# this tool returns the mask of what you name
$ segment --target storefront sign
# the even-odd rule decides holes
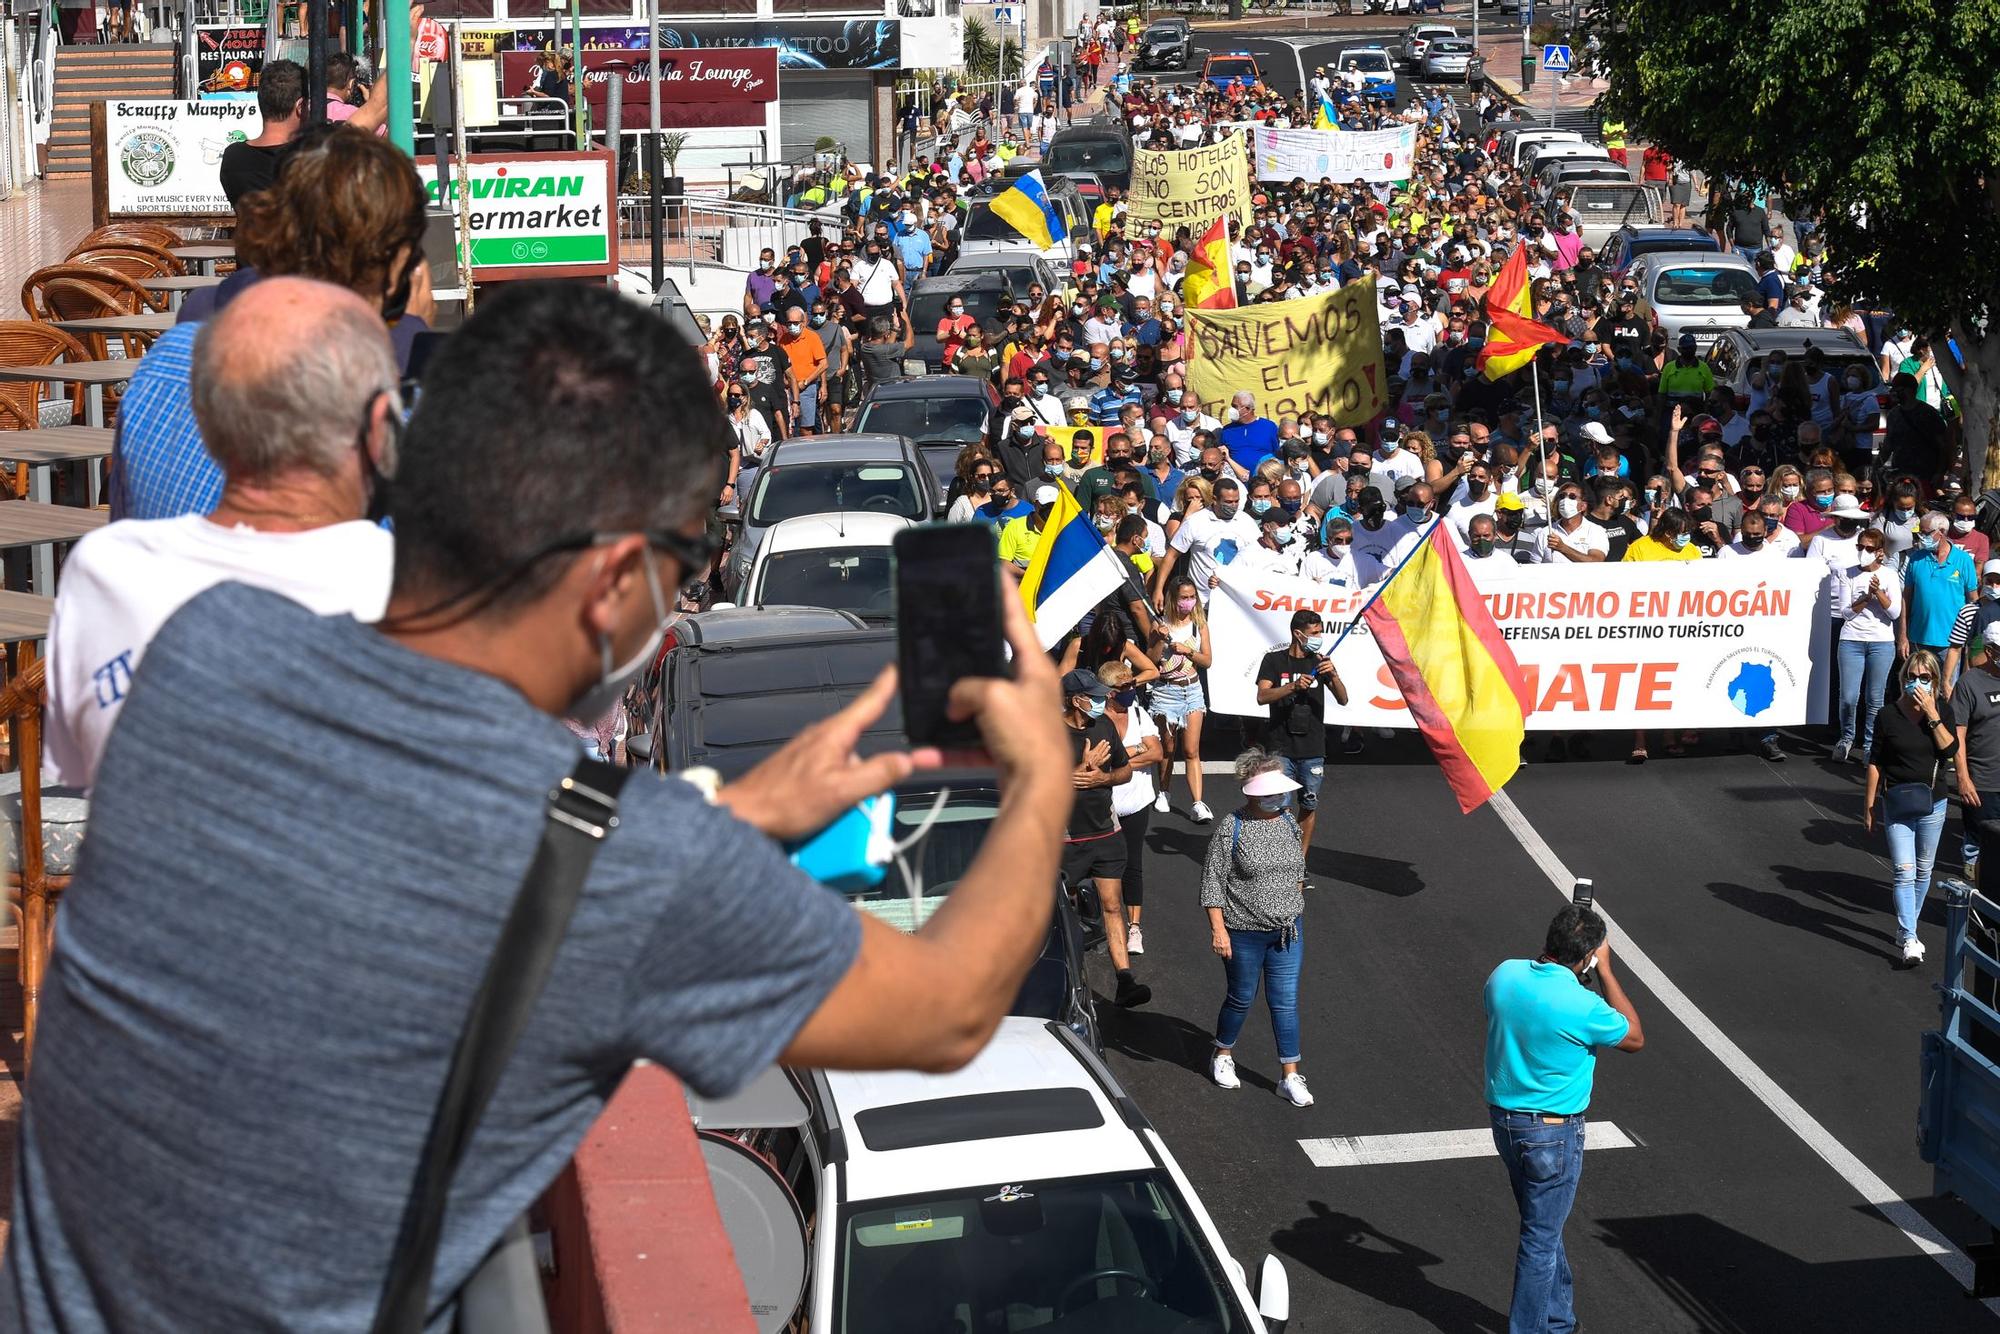
[[[201,215],[233,212],[220,184],[220,161],[229,143],[256,135],[262,122],[254,101],[208,100],[110,100],[105,101],[105,202],[111,217],[145,214]]]
[[[711,51],[663,50],[661,57],[661,99],[664,128],[703,128],[723,126],[762,126],[766,105],[778,99],[778,52],[772,48],[737,48]],[[593,125],[608,124],[609,87],[618,65],[624,65],[623,126],[629,129],[650,129],[647,58],[645,51],[617,50],[587,50],[583,53],[585,99],[592,110]],[[538,57],[536,51],[516,50],[502,53],[502,84],[509,96],[518,95],[530,85]]]
[[[1467,562],[1481,593],[1522,668],[1534,708],[1526,723],[1528,730],[1770,728],[1825,721],[1830,632],[1822,562],[1760,559],[1528,566],[1497,560]],[[1296,578],[1224,567],[1208,607],[1214,661],[1208,681],[1211,706],[1222,712],[1265,717],[1269,709],[1255,703],[1255,675],[1263,654],[1290,641],[1290,618],[1297,609],[1317,610],[1334,633],[1353,620],[1368,596]],[[1326,719],[1340,725],[1411,728],[1415,725],[1365,623],[1343,641],[1333,660],[1350,693],[1346,707],[1327,696]]]
[[[196,28],[196,69],[201,95],[236,94],[252,91],[266,59],[266,36],[263,28],[238,26],[204,27]]]
[[[474,154],[468,162],[470,263],[475,281],[533,277],[604,276],[617,268],[615,192],[612,155],[605,152],[550,152],[517,154]],[[426,158],[416,163],[432,206],[447,206],[457,219],[459,190],[456,167],[444,198],[437,188],[435,162]]]
[[[778,52],[780,68],[787,71],[900,69],[902,46],[899,20],[870,18],[843,21],[831,19],[666,21],[660,27],[662,52],[773,47]],[[585,29],[584,49],[646,50],[646,28],[640,27]],[[544,28],[517,30],[513,49],[537,49],[570,41],[567,33]]]

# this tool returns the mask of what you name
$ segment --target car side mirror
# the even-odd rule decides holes
[[[740,502],[735,500],[725,503],[719,504],[717,508],[717,515],[724,523],[739,523],[741,519]]]
[[[1263,1320],[1267,1334],[1283,1334],[1289,1320],[1290,1298],[1288,1273],[1276,1256],[1266,1254],[1261,1265],[1256,1295],[1259,1314]]]

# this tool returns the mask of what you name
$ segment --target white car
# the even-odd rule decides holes
[[[1741,305],[1758,294],[1758,275],[1753,266],[1736,255],[1690,251],[1648,253],[1637,260],[1628,272],[1639,290],[1634,314],[1665,333],[1671,349],[1682,333],[1692,333],[1698,349],[1705,351],[1725,329],[1747,328],[1750,318]]]
[[[865,619],[887,621],[894,617],[892,545],[896,533],[913,525],[909,517],[873,512],[837,512],[804,515],[782,520],[767,531],[758,546],[740,601],[745,606],[812,606],[853,612]]]
[[[814,1079],[828,1152],[819,1183],[809,1327],[818,1334],[859,1334],[863,1331],[1091,1329],[1133,1334],[1281,1332],[1289,1314],[1289,1278],[1275,1257],[1264,1258],[1254,1299],[1242,1267],[1229,1256],[1209,1215],[1159,1137],[1081,1039],[1057,1023],[1007,1017],[988,1046],[967,1067],[949,1075],[816,1073]]]
[[[1456,38],[1460,35],[1454,26],[1446,24],[1420,23],[1411,25],[1404,36],[1403,51],[1405,63],[1413,72],[1420,72],[1429,43],[1438,38]]]
[[[1378,46],[1341,49],[1335,59],[1334,77],[1353,89],[1367,96],[1394,100],[1396,93],[1397,76],[1394,63],[1386,50]]]
[[[1578,132],[1543,129],[1537,129],[1503,132],[1500,151],[1507,156],[1512,166],[1521,167],[1524,158],[1542,143],[1561,141],[1581,143],[1584,137]]]

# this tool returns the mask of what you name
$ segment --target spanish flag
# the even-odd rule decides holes
[[[1561,332],[1532,319],[1532,297],[1528,281],[1525,246],[1519,243],[1486,293],[1485,308],[1489,324],[1488,338],[1477,356],[1477,365],[1486,379],[1493,382],[1529,363],[1542,345],[1569,341]]]
[[[1192,249],[1182,282],[1182,299],[1189,309],[1218,309],[1233,308],[1237,305],[1225,219],[1219,217],[1202,235]]]
[[[1405,700],[1465,814],[1485,803],[1516,771],[1531,700],[1519,665],[1493,619],[1451,539],[1451,525],[1434,519],[1429,533],[1393,571],[1362,613]]]

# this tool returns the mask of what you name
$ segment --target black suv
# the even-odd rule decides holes
[[[1156,20],[1145,28],[1139,36],[1135,65],[1141,69],[1188,69],[1193,49],[1193,35],[1189,22],[1182,17],[1165,17]]]

